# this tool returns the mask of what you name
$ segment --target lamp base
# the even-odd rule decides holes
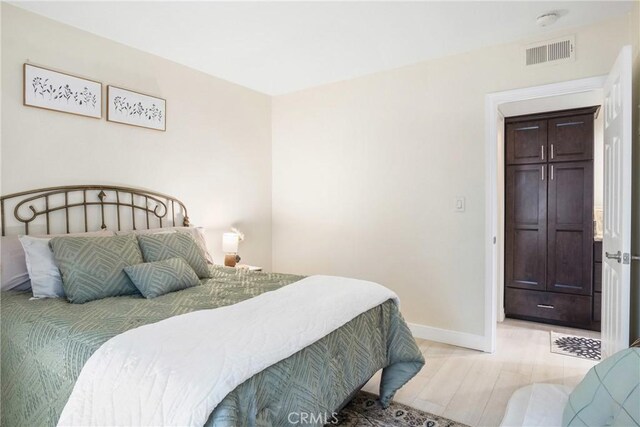
[[[225,254],[224,265],[227,267],[235,267],[238,262],[239,262],[241,258],[236,254]]]

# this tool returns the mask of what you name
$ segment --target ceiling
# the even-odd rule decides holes
[[[226,2],[83,2],[29,1],[12,4],[87,31],[157,55],[267,94],[277,95],[479,48],[543,35],[559,29],[584,25],[624,14],[632,9],[633,1],[584,1],[553,2],[539,1],[467,2]],[[535,20],[538,15],[552,10],[561,11],[562,17],[552,26],[544,28],[537,27]]]

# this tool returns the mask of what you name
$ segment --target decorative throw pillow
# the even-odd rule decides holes
[[[629,348],[620,351],[605,359],[590,369],[584,378],[574,389],[569,396],[569,400],[564,410],[562,422],[562,426],[636,426],[640,424],[640,348]]]
[[[148,299],[157,297],[172,292],[184,289],[198,285],[200,282],[198,277],[192,268],[181,258],[171,258],[166,260],[141,264],[125,267],[124,270],[134,284],[143,295]]]
[[[99,237],[54,237],[50,242],[56,262],[62,274],[63,287],[68,300],[73,303],[83,303],[94,300],[108,297],[135,294],[139,292],[123,270],[127,266],[143,263],[141,252],[134,235],[127,236]]]
[[[184,259],[192,268],[200,278],[206,278],[210,277],[210,272],[202,252],[191,235],[184,233],[172,233],[168,234],[142,234],[137,236],[138,240],[145,262],[154,262],[179,257]]]
[[[134,234],[138,235],[151,234],[163,234],[179,232],[190,234],[194,239],[198,246],[201,250],[208,264],[214,264],[213,258],[208,250],[206,241],[205,230],[203,227],[168,227],[130,231],[115,231],[116,235]]]
[[[10,290],[19,291],[32,290],[31,281],[29,275],[29,271],[27,267],[28,257],[18,236],[3,236],[0,240],[0,287],[2,291]],[[29,237],[46,238],[48,239],[59,236],[91,236],[96,235],[111,236],[115,235],[112,231],[104,230],[93,232],[62,234],[38,235]],[[51,252],[50,256],[53,263],[53,255]]]
[[[55,262],[54,255],[49,245],[49,241],[54,237],[69,236],[113,236],[114,232],[106,230],[101,231],[80,233],[73,233],[65,235],[54,235],[32,236],[23,235],[19,237],[23,250],[31,286],[32,293],[34,298],[52,298],[65,296],[59,269]]]

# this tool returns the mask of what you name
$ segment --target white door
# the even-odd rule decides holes
[[[601,331],[603,358],[629,346],[630,300],[630,267],[632,196],[631,186],[632,160],[632,58],[630,46],[625,46],[621,51],[606,81],[604,89],[604,207],[603,267]]]

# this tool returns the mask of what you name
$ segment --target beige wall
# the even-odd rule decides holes
[[[523,46],[519,43],[493,47],[273,98],[273,269],[298,273],[320,273],[353,276],[378,281],[392,288],[400,295],[403,313],[409,322],[476,335],[483,335],[485,257],[485,146],[484,103],[486,93],[607,74],[622,45],[639,42],[632,35],[632,18],[629,16],[562,33],[576,34],[577,53],[575,62],[529,69],[522,66]],[[466,197],[466,213],[453,213],[454,198],[459,196]]]
[[[2,193],[63,184],[103,183],[140,187],[175,195],[186,203],[193,223],[207,227],[210,246],[217,261],[221,261],[221,233],[234,223],[246,234],[247,240],[241,244],[241,254],[246,262],[271,267],[271,101],[269,97],[152,55],[116,43],[2,3]],[[161,132],[61,113],[22,106],[22,66],[25,61],[93,79],[108,84],[112,84],[163,97],[167,100],[167,132]]]

